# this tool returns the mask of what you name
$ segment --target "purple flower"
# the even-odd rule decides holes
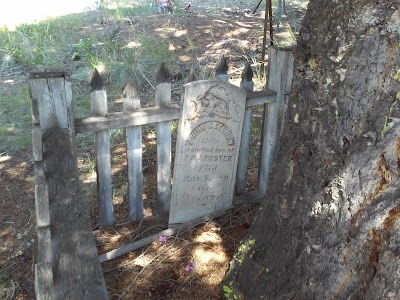
[[[167,241],[167,236],[161,235],[159,237],[159,241],[160,245],[162,245],[166,243]]]
[[[195,264],[194,262],[190,262],[185,268],[185,271],[189,272],[193,272],[194,268],[195,268]]]

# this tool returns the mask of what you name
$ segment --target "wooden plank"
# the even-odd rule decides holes
[[[37,227],[38,243],[38,257],[37,259],[38,263],[47,262],[53,262],[53,252],[51,231],[51,227],[49,226],[45,226],[41,227]]]
[[[35,265],[35,293],[36,299],[41,300],[50,300],[54,299],[52,293],[53,283],[53,279],[52,264],[48,262],[44,263],[39,263]]]
[[[97,185],[99,208],[99,223],[101,227],[115,224],[114,223],[114,216],[112,198],[111,162],[110,146],[109,135],[107,130],[96,131],[94,135],[95,143],[96,169],[97,175]],[[93,115],[103,115],[107,113],[107,100],[106,91],[102,90],[95,90],[90,93],[91,111]]]
[[[35,268],[36,277],[35,282],[37,299],[107,299],[108,297],[97,256],[97,252],[91,229],[89,217],[85,212],[83,197],[80,189],[76,158],[75,142],[71,88],[63,73],[35,73],[30,76],[29,83],[32,100],[32,105],[34,129],[34,139],[41,137],[41,142],[37,141],[36,149],[43,148],[42,161],[35,161],[35,189],[38,241],[38,264]]]
[[[171,121],[166,121],[157,123],[156,131],[157,133],[157,189],[158,213],[161,215],[168,215],[170,206],[171,196]],[[167,108],[171,103],[171,83],[161,83],[156,86],[156,105],[162,108],[166,106]]]
[[[290,91],[291,82],[293,70],[293,54],[289,51],[285,51],[270,47],[269,52],[268,89],[277,93],[276,102],[265,106],[262,133],[262,139],[259,168],[258,189],[261,194],[265,194],[267,191],[270,173],[272,169],[278,138],[279,124],[284,115],[285,109],[285,99],[286,92]]]
[[[39,125],[37,124],[33,124],[32,133],[32,143],[33,157],[34,161],[42,161],[43,159],[42,139],[42,131]]]
[[[271,47],[269,50],[268,79],[268,89],[272,91],[278,92],[282,86],[284,89],[284,93],[288,94],[291,90],[293,75],[293,67],[288,67],[293,65],[294,58],[292,52],[292,48],[279,48]],[[287,71],[282,73],[282,68],[286,65]],[[282,84],[281,82],[285,82]]]
[[[50,78],[30,76],[29,84],[31,96],[33,99],[37,99],[33,103],[32,110],[34,118],[34,122],[37,122],[36,110],[40,111],[39,116],[39,122],[42,129],[43,130],[50,128],[69,128],[71,124],[68,121],[68,116],[66,96],[65,76],[61,73],[57,73],[58,77],[48,77]]]
[[[77,133],[88,133],[103,130],[120,128],[150,124],[159,122],[175,120],[179,118],[179,106],[175,105],[169,105],[171,106],[143,108],[131,113],[123,112],[111,113],[101,116],[94,116],[75,120],[75,128]]]
[[[143,218],[143,182],[142,159],[142,133],[141,126],[126,127],[126,138],[127,158],[128,164],[127,168],[128,174],[128,183],[129,215],[129,219],[133,222]],[[125,97],[124,102],[124,109],[128,112],[132,112],[140,108],[140,101],[135,88],[132,83],[128,83],[124,90]]]
[[[34,125],[38,125],[40,124],[39,111],[39,107],[38,100],[37,98],[33,98],[33,96],[31,96],[31,101],[32,119],[32,124]],[[28,81],[29,85],[31,85],[31,81]],[[37,95],[34,96],[37,97]]]
[[[119,248],[106,253],[99,256],[100,263],[110,260],[123,255],[130,252],[141,248],[152,243],[152,242],[157,241],[160,235],[169,236],[179,233],[182,233],[195,227],[212,219],[220,216],[226,213],[229,210],[225,209],[216,211],[206,216],[198,218],[192,221],[178,225],[169,225],[171,227],[158,233],[145,238],[139,241],[134,242]]]
[[[258,105],[262,105],[276,102],[276,92],[270,91],[271,90],[266,90],[264,91],[248,92],[246,98],[246,108],[251,107]]]
[[[74,120],[74,116],[72,102],[72,94],[71,85],[68,75],[62,72],[43,72],[41,73],[31,73],[28,80],[32,102],[32,116],[33,130],[32,134],[33,138],[33,144],[34,158],[37,162],[41,160],[41,132],[49,128],[68,128],[70,132],[71,142],[75,141]]]
[[[246,107],[244,114],[241,141],[239,151],[239,156],[236,175],[235,192],[236,194],[240,194],[246,191],[247,185],[247,174],[249,155],[249,150],[251,131],[252,111],[251,107]],[[243,89],[247,92],[253,91],[254,85],[253,80],[252,82],[253,72],[251,66],[248,62],[242,74],[242,80],[240,86]]]
[[[106,115],[98,116],[93,116],[79,119],[75,119],[75,127],[76,133],[89,133],[103,130],[107,130],[127,127],[144,125],[161,122],[175,120],[179,119],[180,108],[176,105],[169,105],[162,107],[154,107],[142,108],[134,112],[123,112],[107,113]],[[267,103],[272,103],[276,101],[276,93],[271,91],[257,91],[259,92],[248,93],[247,97],[246,107],[250,107]]]
[[[242,204],[248,204],[252,203],[256,204],[260,204],[265,197],[266,196],[260,193],[256,190],[252,190],[254,191],[247,191],[239,195],[235,195],[234,199],[233,200],[233,204],[234,206]]]
[[[41,227],[50,226],[50,218],[49,203],[48,186],[46,182],[45,176],[44,174],[43,163],[39,162],[35,162],[35,201],[36,221],[37,227]]]
[[[92,233],[90,220],[85,205],[82,191],[80,186],[75,152],[70,141],[70,132],[66,129],[49,129],[43,136],[45,159],[45,174],[49,192],[51,235],[52,244],[50,248],[53,265],[53,299],[109,299],[98,258],[95,242]]]

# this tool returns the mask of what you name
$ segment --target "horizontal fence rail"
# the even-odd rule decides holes
[[[178,105],[167,105],[169,106],[140,108],[132,112],[127,111],[110,113],[100,116],[92,116],[83,118],[75,119],[75,127],[76,133],[92,133],[98,131],[115,129],[133,126],[138,126],[151,124],[161,122],[177,120],[179,116],[180,109]],[[276,102],[276,92],[265,90],[267,91],[248,92],[246,99],[246,107],[252,107],[260,105],[269,104]]]

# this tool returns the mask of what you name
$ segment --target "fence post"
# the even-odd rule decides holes
[[[216,74],[215,76],[216,80],[222,81],[225,82],[229,82],[229,77],[227,73],[228,69],[228,66],[227,61],[224,55],[222,55],[220,59],[215,68]]]
[[[81,299],[88,296],[95,299],[107,299],[108,297],[88,216],[85,207],[79,181],[76,159],[75,132],[71,85],[67,76],[63,73],[31,73],[28,81],[32,102],[33,128],[33,153],[35,168],[35,203],[38,238],[38,258],[35,267],[35,293],[37,299]]]
[[[158,122],[156,127],[157,139],[157,198],[159,215],[167,216],[169,212],[171,197],[171,121]],[[156,105],[160,107],[171,105],[171,83],[166,82],[170,76],[168,71],[164,63],[162,63],[157,73],[156,100]]]
[[[241,141],[239,152],[238,167],[237,166],[236,180],[235,193],[240,194],[246,191],[247,183],[247,173],[249,157],[249,150],[251,131],[252,112],[252,108],[248,106],[245,110],[242,130]],[[240,87],[248,92],[253,91],[254,85],[252,80],[253,76],[253,72],[250,63],[247,63],[243,71],[242,75],[242,79]]]
[[[102,130],[94,133],[95,141],[96,171],[97,173],[97,184],[99,208],[99,223],[101,227],[115,224],[114,223],[114,218],[112,198],[111,164],[110,145],[108,130]],[[101,76],[95,68],[90,83],[92,89],[90,94],[91,110],[92,115],[99,116],[105,115],[107,112],[107,97],[106,92],[103,88],[103,82]]]
[[[128,170],[128,183],[129,215],[129,219],[133,222],[143,218],[143,201],[142,197],[143,183],[142,158],[142,131],[141,126],[126,127],[127,158],[128,164],[127,168]],[[140,101],[135,88],[132,83],[128,83],[124,89],[124,93],[126,97],[124,100],[124,110],[128,112],[133,112],[141,107]]]
[[[42,123],[41,125],[39,111],[40,111],[39,102],[40,93],[44,94],[49,93],[48,89],[44,92],[36,80],[41,81],[40,84],[44,83],[42,79],[35,79],[36,75],[31,73],[29,80],[30,91],[32,99],[32,138],[33,154],[35,174],[35,203],[36,221],[38,240],[38,254],[37,263],[35,266],[35,293],[37,299],[52,299],[53,279],[52,265],[54,260],[51,249],[50,208],[48,188],[44,172],[42,130],[41,126],[50,126],[45,122],[52,118],[46,119],[42,113]],[[51,107],[51,102],[44,106],[42,101],[40,104],[43,108]]]
[[[268,89],[277,93],[276,102],[271,104],[265,104],[263,122],[262,136],[260,158],[258,184],[258,189],[261,194],[266,194],[269,180],[269,175],[272,169],[277,143],[283,124],[283,119],[287,104],[287,100],[286,93],[290,92],[293,75],[293,55],[291,50],[285,50],[272,47],[269,49],[268,78],[267,85]]]

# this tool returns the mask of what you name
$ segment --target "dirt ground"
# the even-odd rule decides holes
[[[187,232],[156,242],[148,246],[103,264],[103,271],[111,299],[224,299],[220,284],[242,239],[253,222],[259,207],[253,204],[236,206],[227,214]],[[252,14],[255,4],[247,1],[222,1],[218,8],[213,1],[193,1],[191,8],[184,14],[141,16],[118,22],[104,22],[100,15],[95,26],[102,29],[102,34],[112,34],[114,39],[123,39],[136,31],[150,32],[168,40],[178,58],[182,77],[176,78],[173,88],[176,100],[180,98],[179,92],[185,76],[193,68],[201,72],[200,76],[207,77],[222,54],[226,55],[230,64],[229,74],[234,82],[238,82],[244,62],[249,59],[255,71],[259,70],[262,44],[263,11]],[[14,153],[0,153],[0,185],[2,192],[0,199],[0,299],[34,299],[34,267],[37,254],[37,241],[35,227],[34,182],[33,162],[31,149]],[[80,158],[78,165],[82,171],[81,178],[88,205],[98,249],[101,254],[165,229],[167,224],[156,222],[146,222],[126,225],[125,220],[128,212],[126,205],[126,170],[125,148],[116,143],[113,149],[113,181],[116,192],[114,199],[117,226],[98,231],[94,172],[87,172],[91,167],[85,157],[93,157],[93,152],[77,144]],[[155,162],[155,137],[148,136],[143,138],[148,150],[143,155],[145,183],[144,197],[145,215],[152,216],[156,207],[155,194],[156,167]],[[288,7],[292,29],[283,29],[276,35],[281,45],[294,42],[291,36],[297,29],[305,9],[294,5]],[[19,74],[9,74],[1,80],[0,88],[14,88],[4,84],[7,78],[18,77],[16,85],[25,85],[26,70]],[[248,185],[250,189],[254,188],[255,174],[251,174]],[[255,89],[262,89],[266,83],[260,80]],[[147,98],[146,90],[142,89],[141,96]]]

